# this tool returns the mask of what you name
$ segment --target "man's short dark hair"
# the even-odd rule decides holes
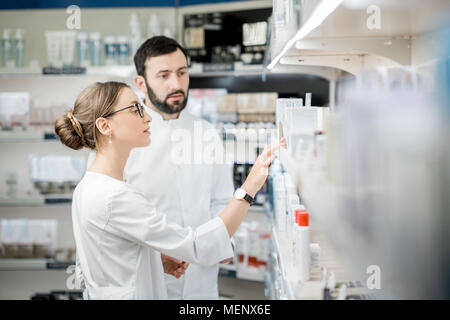
[[[134,61],[136,69],[138,75],[145,77],[145,63],[148,58],[155,57],[174,52],[178,49],[180,49],[187,59],[187,54],[184,48],[174,39],[163,36],[154,36],[154,37],[147,39],[139,48],[134,56]]]

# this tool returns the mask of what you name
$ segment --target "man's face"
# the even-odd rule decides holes
[[[167,114],[173,114],[181,112],[186,106],[188,97],[189,79],[187,62],[185,57],[181,50],[177,49],[175,52],[147,59],[146,64],[146,71],[145,82],[150,102],[160,111]]]

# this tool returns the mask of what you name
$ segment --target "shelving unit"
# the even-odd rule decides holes
[[[273,73],[303,72],[314,74],[321,74],[330,81],[330,109],[334,114],[336,84],[345,77],[356,80],[357,85],[363,79],[366,70],[381,69],[385,70],[400,69],[413,69],[423,83],[423,88],[431,93],[436,91],[437,62],[444,42],[435,32],[443,23],[450,9],[450,2],[435,0],[426,5],[418,1],[409,2],[397,1],[326,1],[303,2],[299,28],[286,25],[286,32],[271,41],[271,61],[267,68]],[[290,173],[296,183],[301,201],[310,213],[310,221],[320,239],[335,252],[336,256],[329,261],[336,260],[338,269],[346,272],[336,277],[337,280],[359,280],[363,282],[367,278],[366,267],[375,261],[380,264],[387,277],[391,277],[395,273],[398,279],[403,275],[392,270],[401,259],[389,261],[394,256],[392,247],[389,258],[381,238],[371,242],[371,236],[363,233],[368,227],[372,233],[376,232],[374,227],[370,228],[370,222],[376,221],[374,217],[364,217],[364,204],[383,209],[384,203],[369,203],[379,199],[380,193],[369,186],[355,190],[351,188],[337,185],[336,181],[328,175],[332,174],[333,168],[326,172],[317,166],[312,159],[301,159],[293,157],[285,150],[280,150],[279,158],[286,171]],[[283,234],[277,234],[274,228],[272,234],[275,249],[280,257],[280,264],[286,277],[285,286],[288,290],[288,299],[295,299],[294,292],[296,277],[290,274],[289,267],[292,263],[283,251]],[[391,298],[399,292],[393,293],[393,284],[385,282],[386,291],[371,291]],[[408,296],[406,288],[414,286],[405,281],[403,295]],[[401,223],[389,229],[399,231]],[[395,278],[397,287],[403,282]],[[391,235],[391,241],[397,240],[396,235]],[[352,214],[346,214],[346,209],[353,210]],[[358,183],[360,176],[352,177]],[[307,288],[303,291],[309,296]],[[381,20],[376,20],[378,13]],[[346,275],[352,275],[352,279]]]
[[[108,77],[131,79],[136,75],[135,66],[131,65],[122,66],[120,65],[113,65],[109,66],[104,66],[88,67],[85,73],[79,74],[43,74],[41,68],[16,68],[12,69],[0,68],[0,78],[29,78],[52,77]],[[246,65],[241,62],[235,62],[228,65],[232,66],[232,71],[203,72],[204,66],[202,63],[193,63],[188,70],[191,77],[223,76],[259,75],[267,71],[266,70],[263,65]],[[222,64],[215,64],[219,66]]]
[[[270,218],[272,227],[271,230],[271,237],[276,257],[277,262],[281,272],[282,287],[286,295],[285,299],[292,300],[319,300],[323,299],[323,290],[326,282],[322,278],[323,269],[315,270],[311,270],[311,279],[303,282],[300,278],[292,257],[292,252],[288,252],[290,247],[286,233],[277,231],[274,221]],[[353,280],[346,265],[342,262],[341,257],[335,252],[334,246],[330,244],[329,239],[326,237],[316,227],[311,229],[311,239],[320,245],[321,251],[320,263],[321,267],[334,272],[337,282],[346,283]],[[264,206],[267,216],[272,217],[273,215],[272,209],[268,203]],[[358,288],[357,292],[360,293],[368,292],[368,290],[363,288]]]
[[[283,65],[298,66],[328,66],[357,75],[362,69],[383,66],[419,65],[427,61],[438,49],[440,44],[435,40],[430,32],[442,21],[449,7],[445,1],[434,0],[426,7],[417,2],[413,3],[397,1],[390,2],[382,1],[349,1],[337,0],[329,1],[321,0],[302,8],[301,23],[297,30],[291,28],[286,37],[276,41],[272,47],[272,60],[268,68],[274,70]],[[416,47],[420,41],[427,41],[428,47],[427,52],[419,52]]]

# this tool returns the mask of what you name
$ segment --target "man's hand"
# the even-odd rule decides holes
[[[161,254],[161,258],[164,270],[164,272],[173,276],[177,278],[177,279],[181,277],[185,272],[185,271],[189,265],[189,263],[185,262],[163,254]]]

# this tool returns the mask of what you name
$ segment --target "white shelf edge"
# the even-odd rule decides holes
[[[72,200],[72,194],[53,194],[51,195],[46,195],[35,197],[30,197],[8,198],[0,198],[0,207],[38,207],[60,205],[67,205],[71,204]]]
[[[62,270],[66,269],[66,265],[73,265],[74,262],[61,261],[57,261],[53,259],[49,259],[31,258],[27,259],[19,258],[0,258],[0,271],[33,271]],[[52,263],[58,267],[49,267]]]
[[[5,271],[28,270],[47,270],[46,265],[48,261],[47,259],[7,259],[1,258],[0,261],[0,271]]]
[[[234,70],[232,71],[203,72],[203,63],[196,63],[192,64],[188,74],[192,77],[209,77],[230,76],[234,76],[257,75],[261,75],[266,71],[263,65],[246,65],[242,63],[238,62],[234,62]]]
[[[81,74],[42,74],[42,68],[0,68],[0,79],[15,78],[38,78],[61,77],[85,77],[94,76],[109,77],[128,78],[133,77],[136,73],[134,65],[122,65],[100,66],[88,67],[85,73]]]

